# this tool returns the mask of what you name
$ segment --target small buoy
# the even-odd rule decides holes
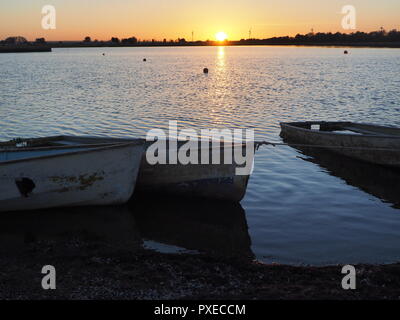
[[[346,50],[345,49],[344,54],[348,54],[348,51]]]
[[[203,71],[203,73],[207,74],[209,72],[208,68],[204,68]]]
[[[148,60],[145,58],[144,57],[143,62],[146,62]]]
[[[104,56],[105,56],[105,53],[101,54]]]

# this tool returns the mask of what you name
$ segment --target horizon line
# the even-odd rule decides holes
[[[374,33],[387,33],[391,31],[395,31],[400,32],[400,31],[395,28],[390,30],[386,30],[381,28],[380,30],[369,31],[354,30],[347,32],[342,32],[338,31],[334,32],[331,31],[327,32],[311,32],[303,34],[299,33],[293,36],[287,35],[276,36],[265,38],[245,38],[233,40],[227,39],[223,41],[207,39],[208,40],[188,40],[184,37],[175,39],[169,38],[170,39],[164,38],[161,40],[153,38],[154,39],[141,39],[135,36],[127,37],[123,37],[113,36],[109,39],[106,40],[102,39],[92,39],[92,37],[88,35],[83,37],[83,39],[79,40],[78,39],[72,40],[46,40],[46,42],[83,42],[86,37],[90,37],[92,42],[111,42],[113,38],[117,38],[120,41],[126,39],[136,38],[137,42],[165,42],[169,43],[172,42],[176,42],[180,40],[184,40],[188,43],[205,42],[218,42],[222,43],[231,42],[236,42],[250,40],[267,40],[279,38],[294,38],[298,35],[303,36],[321,34],[336,34],[349,35],[359,33],[369,34]],[[43,36],[36,36],[33,40],[44,38]],[[4,39],[0,41],[3,41],[11,37],[17,37],[21,35],[16,36],[8,36]],[[27,37],[22,36],[29,41]],[[29,42],[33,42],[32,40]]]

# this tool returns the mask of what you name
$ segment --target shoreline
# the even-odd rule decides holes
[[[0,299],[73,299],[106,299],[173,300],[186,299],[201,300],[205,299],[254,300],[359,300],[363,299],[372,300],[381,299],[396,300],[400,298],[400,263],[385,265],[373,265],[361,264],[355,266],[357,273],[357,290],[342,290],[341,283],[344,276],[341,272],[342,266],[294,266],[275,264],[265,264],[244,259],[230,259],[201,255],[160,253],[146,249],[132,251],[123,246],[116,247],[103,243],[86,242],[81,239],[71,239],[65,242],[32,241],[23,252],[4,255],[0,261],[1,278],[0,285]],[[57,271],[57,290],[42,290],[41,285],[41,268],[48,264],[54,265]]]

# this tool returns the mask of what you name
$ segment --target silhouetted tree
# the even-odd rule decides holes
[[[24,44],[28,43],[27,39],[21,36],[17,36],[13,37],[9,37],[5,39],[5,44],[9,44],[13,45]]]
[[[91,37],[87,36],[85,37],[83,42],[91,42]]]
[[[326,33],[309,33],[305,35],[299,34],[294,37],[276,37],[262,40],[260,39],[254,39],[250,40],[242,39],[241,42],[246,43],[266,43],[281,44],[279,43],[290,44],[325,43],[351,43],[374,42],[381,42],[400,41],[400,32],[395,29],[387,32],[383,29],[379,30],[368,33],[358,31],[358,32],[348,34],[339,32],[333,33],[330,32]]]
[[[46,43],[45,38],[37,38],[35,41],[35,43],[40,44],[45,44]]]
[[[135,37],[130,37],[132,38],[122,39],[121,42],[123,44],[137,44],[138,42],[137,38]]]
[[[397,29],[392,29],[394,30],[389,31],[387,35],[387,37],[391,40],[400,41],[400,31],[395,30]]]

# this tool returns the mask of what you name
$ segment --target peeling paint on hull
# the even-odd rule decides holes
[[[206,198],[211,199],[231,201],[236,202],[240,202],[245,195],[249,176],[241,176],[239,177],[217,178],[197,180],[190,180],[182,182],[159,184],[149,184],[146,186],[143,185],[143,180],[141,180],[138,188],[138,192],[148,193],[153,192],[165,194],[176,195],[187,197]]]
[[[0,211],[30,210],[54,207],[73,206],[121,204],[127,202],[133,193],[139,168],[143,147],[142,142],[116,145],[57,155],[24,159],[13,161],[0,162]],[[36,185],[32,191],[23,197],[15,181],[22,178],[29,179]]]

